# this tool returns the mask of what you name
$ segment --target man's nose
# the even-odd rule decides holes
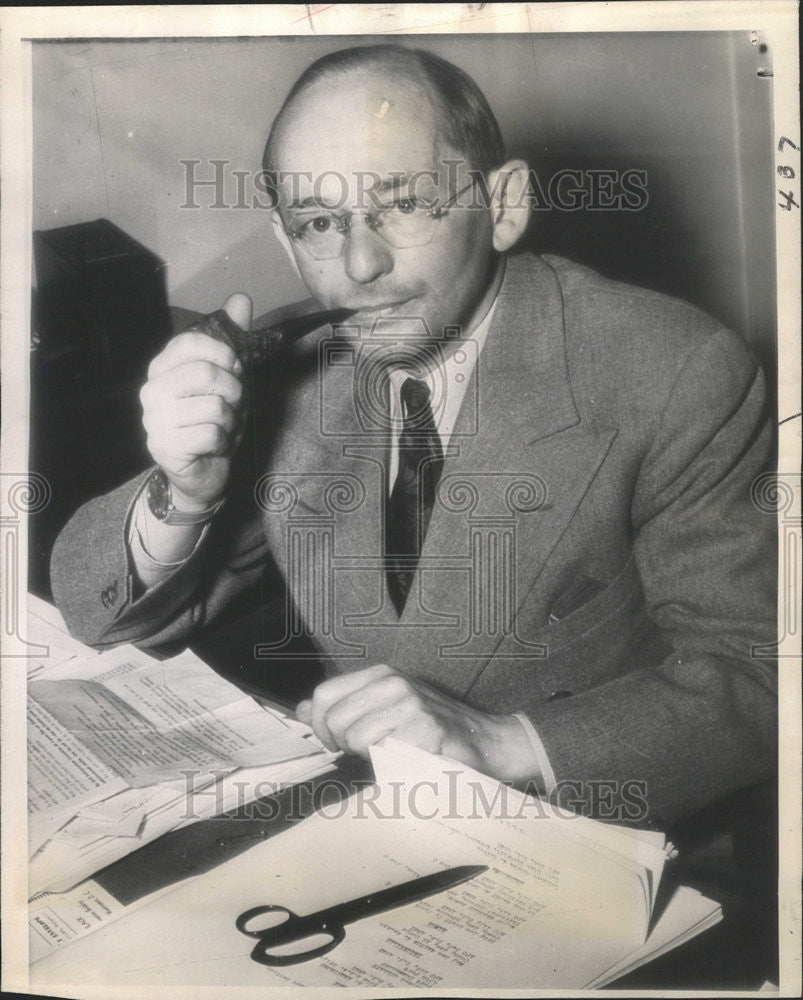
[[[371,227],[365,218],[354,215],[351,220],[350,229],[343,252],[345,269],[348,276],[353,281],[364,284],[369,283],[393,270],[393,258],[392,249]]]

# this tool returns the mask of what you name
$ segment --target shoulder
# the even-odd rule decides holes
[[[560,290],[567,339],[601,340],[609,350],[626,349],[641,346],[676,356],[685,350],[694,350],[704,339],[726,329],[720,323],[697,307],[679,298],[607,278],[590,268],[553,255],[543,255],[540,259],[552,273]],[[735,335],[725,330],[726,338],[741,343]]]
[[[680,299],[607,278],[589,268],[557,256],[544,255],[538,259],[552,274],[560,297],[567,370],[580,407],[585,397],[593,409],[620,413],[625,399],[636,420],[661,410],[679,383],[699,386],[699,393],[737,396],[756,379],[758,364],[745,340],[697,307]]]

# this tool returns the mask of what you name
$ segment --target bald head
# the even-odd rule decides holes
[[[287,105],[273,134],[272,157],[277,171],[300,174],[312,167],[325,168],[320,172],[345,177],[356,170],[381,177],[435,167],[445,157],[459,153],[446,142],[439,125],[438,114],[425,88],[409,77],[380,69],[358,68],[316,81],[305,88]]]
[[[486,173],[504,162],[505,152],[499,126],[483,94],[469,76],[452,64],[428,52],[391,45],[381,45],[342,50],[319,59],[301,76],[289,93],[275,120],[266,145],[263,162],[266,173],[272,177],[279,168],[279,151],[288,141],[302,111],[307,117],[314,103],[327,109],[326,128],[321,140],[334,140],[335,126],[344,113],[357,104],[371,130],[398,127],[413,113],[424,117],[437,146],[465,158],[468,168]],[[327,98],[336,90],[339,95],[339,106]]]

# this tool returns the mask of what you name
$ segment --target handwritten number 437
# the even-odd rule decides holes
[[[791,211],[792,206],[799,208],[801,207],[794,199],[794,194],[793,190],[785,191],[778,189],[778,193],[785,200],[778,203],[779,207],[786,211]],[[782,177],[786,179],[791,180],[795,178],[795,172],[792,166],[785,165],[779,165],[776,172]],[[779,140],[778,147],[778,151],[782,152],[785,144],[787,144],[796,150],[800,150],[798,146],[785,136]]]

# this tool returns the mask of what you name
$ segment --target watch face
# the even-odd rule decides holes
[[[168,525],[195,525],[202,524],[211,518],[222,505],[223,499],[209,507],[195,511],[185,511],[177,510],[173,504],[170,483],[164,471],[160,468],[156,468],[151,474],[147,482],[146,497],[149,509],[153,516]]]
[[[168,513],[170,505],[170,488],[169,481],[162,469],[156,468],[148,479],[147,500],[150,511],[158,520],[164,520]]]

